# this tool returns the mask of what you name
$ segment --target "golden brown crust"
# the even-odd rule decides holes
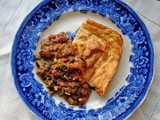
[[[84,76],[84,77],[91,86],[95,87],[96,90],[99,95],[103,95],[106,91],[108,87],[108,85],[110,81],[113,77],[117,68],[118,64],[119,63],[122,51],[123,40],[120,34],[114,30],[110,28],[96,22],[92,20],[89,19],[82,23],[82,24],[73,42],[77,47],[77,54],[81,56],[82,58],[86,60],[87,64],[86,72]]]

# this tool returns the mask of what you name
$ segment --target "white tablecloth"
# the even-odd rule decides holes
[[[18,28],[25,17],[41,0],[0,0],[0,120],[38,120],[39,118],[32,114],[22,101],[16,90],[11,72],[10,61],[11,46]],[[125,2],[133,8],[145,23],[150,33],[154,48],[155,52],[155,74],[154,78],[153,83],[145,100],[143,103],[129,119],[130,120],[160,120],[160,70],[159,72],[160,66],[160,13],[159,15],[160,9],[160,2],[159,2],[155,0],[122,0]]]

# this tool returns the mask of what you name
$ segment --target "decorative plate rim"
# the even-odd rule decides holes
[[[146,26],[142,20],[141,19],[131,7],[122,1],[116,0],[116,1],[122,5],[124,7],[136,18],[137,18],[138,22],[140,22],[140,25],[141,23],[143,29],[144,29],[147,36],[148,42],[150,42],[150,43],[149,45],[152,53],[151,62],[151,66],[153,67],[150,67],[154,69],[151,70],[149,77],[150,75],[150,81],[151,81],[148,85],[147,90],[143,91],[145,92],[143,96],[140,97],[142,97],[141,100],[137,101],[139,102],[135,101],[137,102],[133,109],[129,114],[128,112],[128,116],[125,118],[129,118],[140,106],[144,101],[147,96],[148,93],[153,81],[155,68],[154,65],[154,51],[152,42],[150,36],[149,31],[148,31]]]
[[[125,119],[126,118],[130,117],[143,102],[145,99],[149,91],[151,85],[153,81],[154,75],[154,68],[155,70],[154,63],[154,51],[152,42],[148,31],[145,25],[141,19],[132,8],[127,5],[127,4],[120,0],[114,0],[126,9],[132,15],[133,15],[140,24],[143,29],[143,30],[145,33],[149,47],[151,53],[150,58],[150,66],[151,66],[149,70],[150,70],[148,77],[149,77],[148,80],[149,80],[146,84],[146,86],[142,93],[141,97],[140,95],[137,101],[136,100],[134,104],[131,108],[133,109],[130,109],[124,113],[120,117]],[[18,39],[19,41],[20,37],[22,31],[25,27],[27,23],[32,17],[43,5],[47,4],[50,0],[46,0],[41,2],[26,16],[26,17],[21,24],[16,34],[14,39],[11,54],[11,56],[10,61],[11,59],[12,74],[14,78],[14,82],[17,90],[24,103],[25,103],[28,108],[30,108],[30,111],[36,115],[40,118],[47,119],[41,114],[37,111],[35,107],[31,105],[29,101],[27,100],[22,91],[18,85],[18,80],[16,76],[16,71],[14,67],[16,62],[14,58],[16,54],[17,53],[12,51],[16,51],[17,47]],[[118,119],[120,119],[119,117]]]

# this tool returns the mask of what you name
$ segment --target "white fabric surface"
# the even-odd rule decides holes
[[[0,120],[36,120],[40,119],[33,114],[32,114],[22,101],[16,90],[11,72],[10,61],[10,55],[12,43],[14,39],[14,37],[21,23],[26,16],[41,0],[0,0],[0,56]],[[159,83],[160,76],[159,72],[160,64],[160,49],[159,51],[160,43],[160,13],[159,15],[160,7],[160,2],[159,2],[155,0],[122,0],[125,2],[133,8],[138,14],[144,22],[146,25],[150,33],[151,38],[153,43],[155,54],[155,74],[154,79],[148,94],[142,105],[141,105],[129,119],[130,120],[160,120],[160,81]]]

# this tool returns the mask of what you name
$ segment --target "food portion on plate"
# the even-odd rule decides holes
[[[96,91],[100,96],[105,94],[109,84],[115,73],[121,57],[122,52],[123,40],[120,34],[114,30],[108,27],[89,19],[82,23],[82,24],[73,42],[77,47],[77,55],[78,55],[83,58],[87,62],[86,73],[84,74],[84,78],[90,85],[96,89]]]
[[[123,40],[120,34],[114,30],[92,20],[89,19],[83,22],[78,31],[78,32],[73,41],[69,39],[69,36],[65,32],[61,32],[57,34],[51,35],[45,39],[40,42],[40,49],[36,55],[36,65],[37,67],[36,72],[37,74],[45,84],[48,90],[50,95],[54,95],[55,93],[64,98],[70,105],[74,105],[81,106],[85,104],[88,100],[93,87],[100,96],[105,94],[109,84],[115,73],[119,62],[121,57],[122,51]]]
[[[90,88],[88,83],[84,81],[83,77],[84,71],[86,67],[86,61],[82,58],[76,55],[76,48],[77,47],[73,46],[72,42],[66,34],[66,33],[62,32],[54,35],[50,35],[47,39],[42,40],[40,44],[40,51],[37,53],[36,58],[36,64],[37,68],[36,72],[37,74],[42,80],[45,84],[48,89],[50,95],[54,95],[56,93],[60,96],[64,98],[70,105],[75,105],[80,106],[84,105],[87,101],[91,93],[91,88]]]

